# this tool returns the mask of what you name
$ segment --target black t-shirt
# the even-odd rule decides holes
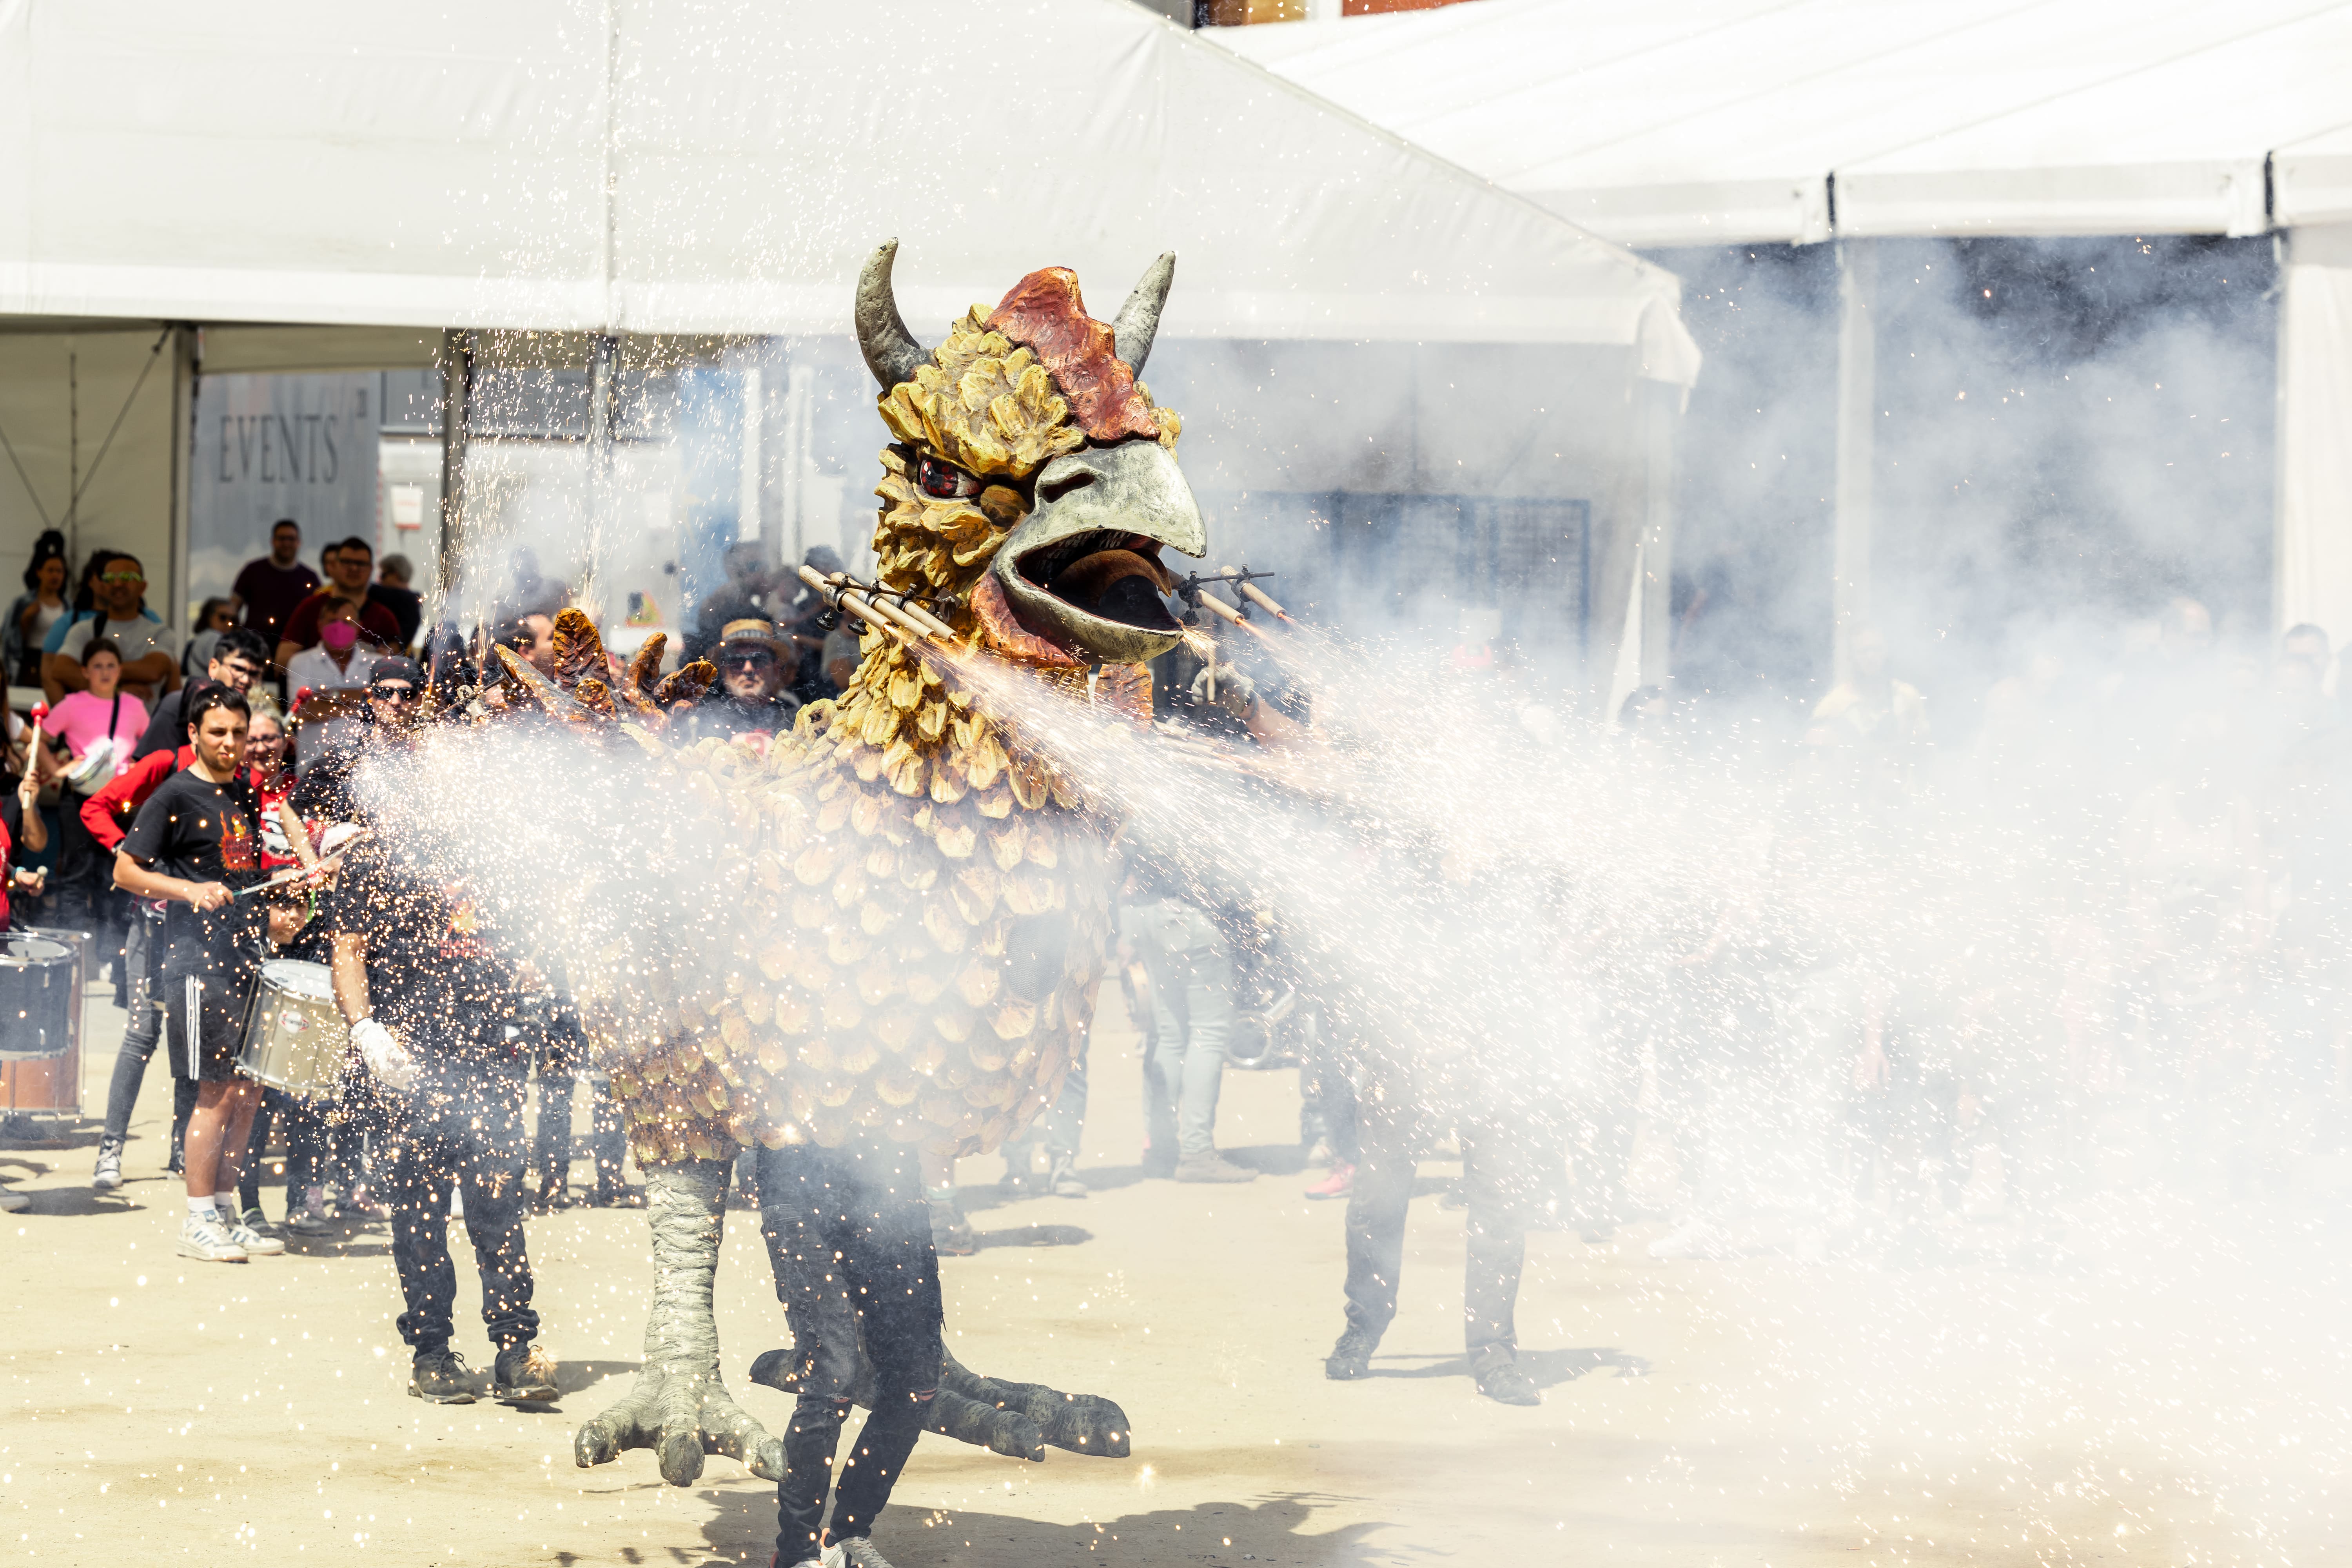
[[[213,784],[189,767],[171,775],[142,806],[121,848],[159,873],[200,883],[217,880],[236,889],[261,880],[259,807],[254,790],[242,773],[225,784]],[[262,912],[257,900],[243,900],[206,913],[176,900],[168,905],[164,931],[165,952],[158,972],[168,975],[241,973],[261,927]]]
[[[512,979],[463,883],[447,882],[399,849],[377,838],[353,847],[322,913],[333,931],[362,937],[371,1007],[374,1015],[401,1034],[414,1048],[487,1058],[505,1056],[502,1025],[511,1006]]]
[[[184,716],[188,706],[197,695],[215,684],[208,679],[200,679],[161,699],[148,726],[132,754],[134,763],[158,751],[176,751],[186,743]]]
[[[373,820],[362,807],[352,785],[361,765],[376,747],[376,733],[364,717],[357,740],[327,747],[302,773],[289,799],[292,809],[307,822],[356,822],[367,825]]]

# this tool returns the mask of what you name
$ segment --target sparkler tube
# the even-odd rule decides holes
[[[798,569],[798,574],[811,586],[830,596],[836,605],[887,633],[903,635],[903,629],[869,605],[862,595],[853,596],[854,591],[828,580],[804,564]]]
[[[1204,591],[1199,595],[1199,603],[1231,624],[1270,644],[1273,640],[1270,635],[1255,624],[1244,618],[1238,609],[1217,599]]]
[[[894,607],[908,618],[920,626],[932,636],[952,642],[956,640],[955,629],[934,614],[926,606],[912,599],[897,602]]]
[[[1286,623],[1297,624],[1285,609],[1251,582],[1242,581],[1235,584],[1241,594],[1255,604]],[[1229,574],[1236,574],[1236,569],[1229,565],[1220,567],[1221,572]]]
[[[890,624],[919,641],[929,640],[931,633],[902,607],[870,591],[844,584],[841,590],[845,599],[854,595],[858,602],[865,604]]]

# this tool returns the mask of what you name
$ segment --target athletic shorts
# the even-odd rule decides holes
[[[160,979],[166,1026],[165,1042],[174,1077],[198,1081],[229,1081],[239,1077],[236,1069],[251,986],[219,975],[189,974],[166,974]]]

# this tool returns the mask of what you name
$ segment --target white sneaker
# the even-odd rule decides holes
[[[284,1253],[287,1246],[283,1239],[265,1233],[247,1218],[240,1218],[226,1224],[226,1232],[230,1239],[250,1256],[273,1256]]]
[[[821,1560],[824,1568],[892,1568],[887,1558],[875,1548],[869,1538],[854,1537],[825,1546]]]
[[[30,1206],[30,1200],[26,1195],[11,1190],[0,1189],[0,1213],[21,1213]]]
[[[216,1213],[203,1216],[190,1215],[185,1220],[178,1237],[178,1251],[181,1256],[205,1261],[241,1263],[247,1261],[248,1254],[222,1224]]]

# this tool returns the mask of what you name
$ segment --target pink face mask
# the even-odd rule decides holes
[[[348,652],[354,645],[357,639],[356,626],[347,620],[324,624],[320,629],[320,641],[331,652],[339,654]]]

